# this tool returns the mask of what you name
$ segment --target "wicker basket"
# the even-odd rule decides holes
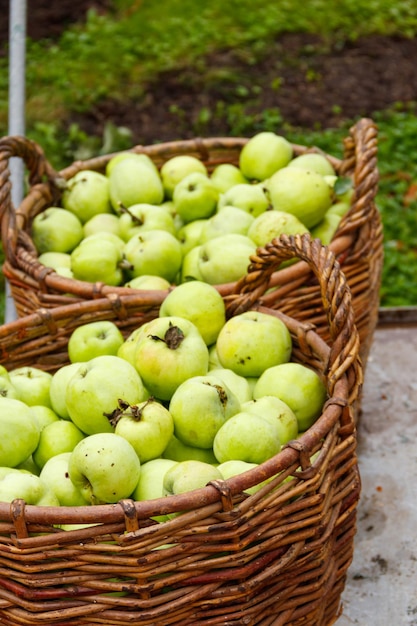
[[[360,484],[356,454],[356,434],[353,412],[362,381],[358,335],[353,320],[350,291],[334,255],[316,241],[297,236],[274,241],[260,251],[252,269],[259,289],[268,287],[268,273],[284,259],[298,257],[306,261],[319,280],[332,340],[328,346],[310,326],[274,311],[269,312],[286,322],[294,343],[293,359],[314,368],[326,382],[329,398],[318,421],[301,437],[285,446],[279,454],[251,471],[226,481],[215,481],[194,492],[144,502],[122,501],[116,504],[67,508],[30,506],[20,500],[0,504],[0,623],[10,626],[27,625],[79,626],[139,624],[143,626],[250,625],[281,626],[290,625],[329,626],[341,613],[341,595],[352,558]],[[107,298],[37,312],[0,327],[1,362],[8,367],[29,362],[52,370],[68,359],[64,349],[70,332],[76,325],[102,314],[114,320],[116,310]],[[229,315],[251,308],[252,297],[242,280],[240,293],[229,300]],[[151,516],[179,512],[183,513],[161,523],[152,522]],[[248,496],[244,491],[272,477],[256,494]],[[93,524],[87,527],[62,531],[59,524]],[[124,306],[135,308],[135,295],[131,295]]]
[[[112,287],[66,278],[40,264],[30,234],[31,223],[35,215],[60,201],[62,184],[81,170],[90,169],[103,172],[107,163],[114,154],[77,162],[60,172],[54,171],[38,145],[22,137],[4,137],[0,142],[0,214],[4,215],[2,230],[3,247],[6,260],[2,270],[9,282],[19,317],[29,314],[41,307],[51,308],[79,300],[99,298],[110,293],[126,294],[132,291],[123,287]],[[344,156],[342,161],[326,154],[339,176],[349,176],[353,178],[354,192],[350,210],[342,220],[330,246],[340,262],[352,291],[356,325],[361,339],[361,356],[365,364],[377,320],[382,262],[382,229],[379,213],[374,203],[378,182],[377,159],[377,130],[372,120],[365,118],[354,124],[344,142]],[[265,299],[266,306],[278,309],[297,319],[314,322],[318,333],[328,340],[326,317],[322,310],[316,277],[306,263],[297,263],[291,267],[276,272],[270,284],[276,288]],[[200,158],[210,171],[218,164],[224,162],[238,164],[239,154],[247,138],[207,138],[135,147],[132,151],[149,155],[158,167],[174,155],[189,154]],[[29,174],[29,192],[15,212],[11,203],[8,158],[20,156],[26,164]],[[321,152],[317,149],[294,145],[294,154],[299,155],[309,151]],[[233,292],[235,285],[218,285],[219,292],[226,295]],[[161,302],[167,292],[157,292]]]

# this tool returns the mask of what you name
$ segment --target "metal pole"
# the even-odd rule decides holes
[[[9,105],[8,128],[9,135],[25,135],[25,66],[26,44],[26,0],[10,0],[9,5]],[[13,206],[18,206],[22,200],[24,193],[24,164],[20,158],[13,157],[9,163],[12,187],[11,195]],[[8,283],[6,284],[5,321],[11,321],[16,318],[16,311]]]

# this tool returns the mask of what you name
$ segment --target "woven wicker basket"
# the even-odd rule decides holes
[[[112,287],[66,278],[40,264],[30,236],[31,223],[35,215],[60,201],[62,184],[81,170],[90,169],[102,172],[113,154],[75,163],[61,172],[54,171],[38,145],[22,137],[4,137],[0,142],[0,214],[4,215],[2,230],[3,247],[6,260],[3,270],[9,282],[19,317],[29,314],[41,307],[49,308],[69,303],[75,299],[95,299],[111,293],[126,294],[132,291],[122,287]],[[330,246],[340,262],[352,291],[356,325],[361,339],[361,356],[365,364],[377,320],[382,262],[382,230],[380,218],[375,202],[378,182],[377,159],[377,130],[372,120],[365,118],[354,124],[344,142],[344,156],[342,161],[326,154],[339,175],[353,177],[354,192],[350,210],[343,218]],[[277,272],[271,280],[271,287],[276,286],[265,299],[266,306],[278,309],[297,319],[315,322],[318,333],[328,340],[326,317],[322,310],[316,278],[306,263],[298,263]],[[217,164],[225,162],[238,164],[239,154],[247,138],[207,138],[135,147],[132,151],[149,155],[158,167],[175,155],[188,154],[201,158],[210,172]],[[26,164],[29,174],[29,191],[20,206],[14,211],[11,203],[8,159],[15,156],[21,157]],[[294,154],[299,155],[310,151],[321,152],[317,149],[294,145]],[[218,285],[220,292],[225,295],[232,293],[235,285]],[[161,302],[167,292],[157,292]]]
[[[358,335],[353,320],[350,291],[334,255],[316,241],[299,236],[276,240],[261,250],[252,270],[258,289],[267,288],[269,273],[284,259],[299,257],[306,261],[318,277],[332,340],[328,346],[310,326],[274,311],[269,312],[286,322],[294,342],[293,360],[311,366],[326,382],[329,398],[318,421],[301,437],[285,446],[279,454],[251,471],[226,481],[215,481],[194,492],[144,502],[122,501],[116,504],[67,508],[30,506],[20,500],[0,504],[0,623],[8,626],[29,625],[78,626],[135,624],[143,626],[250,625],[281,626],[290,625],[329,626],[339,617],[347,570],[352,559],[360,485],[356,454],[356,433],[353,414],[362,379]],[[68,360],[64,348],[73,327],[98,316],[116,319],[114,303],[105,298],[48,310],[42,310],[0,327],[1,362],[8,367],[30,363],[53,370]],[[252,297],[243,279],[240,293],[229,300],[229,315],[252,307]],[[183,513],[159,524],[150,520],[151,516],[179,512]],[[244,490],[273,476],[255,495],[248,496]],[[87,527],[62,531],[59,524],[93,524]],[[126,299],[125,307],[136,312],[135,293]]]

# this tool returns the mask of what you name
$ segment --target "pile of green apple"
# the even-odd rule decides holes
[[[122,151],[109,159],[104,173],[88,169],[79,172],[67,181],[60,206],[50,206],[35,217],[31,226],[31,234],[40,262],[63,276],[89,282],[102,282],[111,286],[125,286],[141,289],[162,289],[194,279],[217,285],[236,281],[246,273],[250,257],[257,249],[281,234],[295,234],[310,231],[313,237],[319,237],[325,245],[332,239],[342,217],[349,209],[352,191],[350,179],[338,177],[330,160],[320,153],[306,153],[296,156],[292,145],[283,137],[265,130],[250,138],[241,150],[238,165],[220,162],[210,173],[203,161],[192,155],[176,155],[166,160],[159,169],[148,155]]]
[[[94,321],[78,326],[68,338],[68,362],[52,373],[30,365],[8,370],[3,366],[0,375],[0,502],[23,498],[28,504],[56,506],[81,506],[116,502],[123,498],[146,500],[185,492],[206,485],[210,480],[225,479],[257,466],[277,454],[285,443],[296,438],[311,426],[321,413],[326,397],[326,387],[320,376],[311,368],[292,361],[292,338],[286,325],[276,316],[253,310],[227,319],[224,301],[215,287],[200,280],[181,284],[168,294],[161,307],[159,316],[145,323],[125,338],[115,323],[109,320]]]

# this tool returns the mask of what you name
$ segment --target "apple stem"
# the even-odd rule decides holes
[[[141,226],[144,224],[144,221],[139,217],[135,215],[125,206],[121,203],[119,203],[120,214],[121,213],[127,213],[131,218],[133,223],[138,225]]]
[[[111,425],[115,427],[120,419],[124,416],[128,416],[135,421],[140,421],[142,417],[145,407],[156,400],[152,396],[142,403],[140,407],[137,405],[131,405],[127,402],[119,398],[118,401],[119,406],[110,413],[103,413],[104,416],[108,418]]]
[[[169,349],[174,350],[178,349],[185,337],[183,331],[177,326],[175,326],[170,323],[169,327],[166,332],[163,339],[156,335],[150,335],[151,338],[156,341],[162,341],[166,344]]]
[[[118,407],[109,413],[104,412],[103,415],[108,418],[111,425],[115,427],[117,423],[125,412],[130,406],[127,402],[120,398],[118,400]]]
[[[123,270],[133,270],[134,267],[124,256],[121,261],[118,263],[118,267]]]

